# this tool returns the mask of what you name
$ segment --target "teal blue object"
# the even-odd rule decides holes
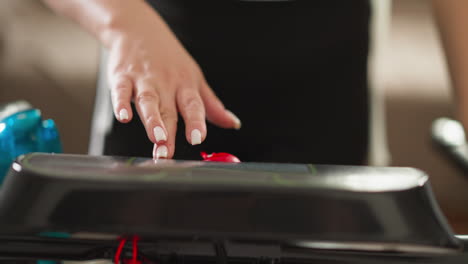
[[[43,260],[39,260],[35,263],[40,264],[57,264],[61,263],[59,261]]]
[[[70,236],[70,234],[69,233],[59,232],[43,232],[38,235],[40,236],[48,237],[63,238],[69,238]],[[60,261],[46,260],[39,260],[35,263],[38,264],[57,264],[61,263]]]
[[[62,153],[62,146],[57,128],[53,120],[42,120],[41,113],[38,109],[28,109],[14,113],[0,120],[0,182],[2,182],[12,162],[19,156],[28,153],[33,152]]]
[[[62,232],[42,232],[38,234],[40,235],[39,236],[45,237],[62,238],[69,238],[72,236],[68,233]]]

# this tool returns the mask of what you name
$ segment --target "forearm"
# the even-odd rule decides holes
[[[465,126],[468,124],[468,1],[464,0],[433,0],[434,13],[436,17],[440,32],[441,39],[444,47],[451,79],[455,94],[459,116],[458,117],[464,122]]]
[[[48,6],[58,13],[73,20],[82,26],[86,30],[92,34],[104,45],[108,47],[111,43],[115,42],[116,35],[134,31],[135,29],[130,27],[135,27],[139,18],[148,15],[154,19],[157,25],[160,25],[160,29],[168,31],[167,27],[158,14],[143,0],[65,0],[43,0]],[[155,28],[155,31],[159,29]]]

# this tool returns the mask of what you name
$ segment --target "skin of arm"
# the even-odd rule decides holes
[[[457,117],[463,124],[466,132],[468,132],[468,44],[468,1],[464,0],[432,0],[433,12],[434,12],[439,29],[441,39],[443,44],[452,84],[454,88],[454,97],[456,101],[456,111]]]
[[[207,136],[206,119],[219,127],[240,129],[240,120],[221,103],[207,83],[200,68],[176,37],[158,13],[143,0],[43,0],[47,5],[58,13],[75,21],[98,39],[109,51],[108,77],[114,113],[117,120],[123,123],[129,122],[133,116],[130,104],[132,100],[145,127],[149,139],[155,144],[153,154],[154,158],[170,158],[174,155],[178,113],[183,117],[186,127],[186,139],[193,145],[200,144]]]

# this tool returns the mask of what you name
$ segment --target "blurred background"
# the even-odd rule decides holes
[[[373,131],[371,164],[415,167],[426,171],[430,176],[434,191],[443,211],[457,232],[468,233],[468,210],[465,205],[468,201],[468,175],[464,175],[444,159],[433,147],[430,136],[430,124],[435,118],[443,116],[451,117],[453,108],[449,81],[445,63],[431,11],[430,0],[374,0],[373,49],[371,54],[370,81],[374,89],[375,111]],[[57,122],[67,153],[87,153],[99,62],[99,45],[93,38],[70,21],[57,16],[37,0],[1,0],[0,5],[0,103],[21,99],[27,100],[42,111],[45,118],[52,118]]]

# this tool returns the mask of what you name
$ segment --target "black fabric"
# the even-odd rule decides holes
[[[229,0],[153,0],[152,4],[157,9],[202,68],[209,83],[228,108],[242,119],[242,129],[238,131],[221,129],[208,125],[208,138],[201,146],[193,147],[186,143],[183,122],[179,124],[175,159],[200,159],[199,152],[230,152],[244,161],[253,161],[338,164],[362,164],[366,157],[368,134],[368,103],[367,78],[368,34],[370,10],[367,0],[299,0],[288,2],[249,2]],[[151,156],[152,147],[139,120],[135,119],[129,126],[114,122],[113,132],[107,137],[106,154],[121,155]]]

